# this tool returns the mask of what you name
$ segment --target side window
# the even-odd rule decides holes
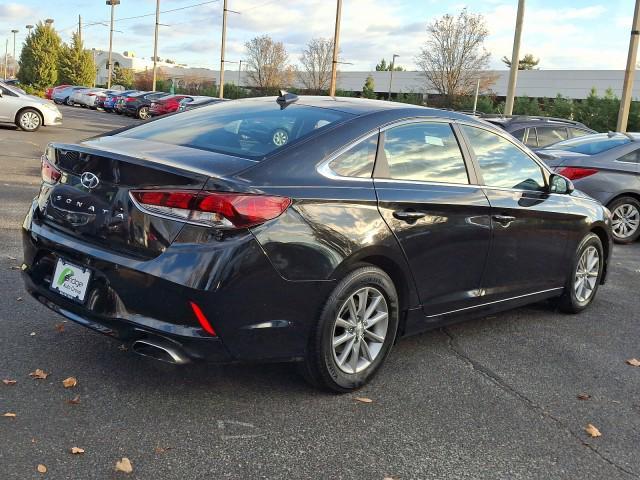
[[[617,159],[617,161],[631,163],[640,163],[640,150],[637,149],[624,155]]]
[[[378,139],[378,135],[374,135],[343,153],[329,163],[330,169],[337,174],[346,177],[371,178],[374,165]]]
[[[570,138],[576,138],[591,134],[589,132],[581,129],[575,128],[569,128],[570,136]]]
[[[0,90],[4,96],[11,96],[13,97],[18,96],[8,89],[1,86],[0,85]]]
[[[395,179],[468,184],[469,181],[463,157],[459,145],[450,125],[446,123],[416,123],[391,128],[385,132],[384,152],[386,157],[389,169],[389,177]]]
[[[538,142],[540,147],[544,147],[558,142],[564,140],[568,139],[567,130],[565,127],[537,127]]]
[[[511,132],[511,134],[512,136],[520,141],[524,143],[525,139],[525,135],[526,129],[521,129]]]
[[[538,147],[539,143],[538,142],[538,138],[536,134],[536,129],[534,128],[529,128],[525,129],[526,134],[525,139],[523,143],[528,146],[534,148]]]
[[[531,158],[511,142],[496,134],[479,128],[462,125],[462,129],[478,162],[485,185],[494,187],[541,191],[545,189],[545,182],[541,167]]]

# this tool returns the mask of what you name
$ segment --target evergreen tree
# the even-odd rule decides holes
[[[23,46],[19,63],[20,67],[18,77],[21,83],[34,86],[41,89],[56,84],[58,77],[58,58],[61,44],[61,40],[59,36],[52,26],[39,22],[32,34],[27,37]]]
[[[134,73],[132,69],[118,66],[115,66],[113,70],[112,85],[121,85],[128,89],[133,88],[134,83],[135,79]]]
[[[370,74],[366,79],[365,84],[364,82],[362,93],[362,97],[374,99],[377,98],[375,90],[374,80],[372,76]]]
[[[85,85],[90,86],[94,84],[96,73],[95,63],[91,52],[84,49],[82,41],[77,33],[73,33],[71,45],[63,44],[58,60],[58,73],[60,82],[72,85]]]

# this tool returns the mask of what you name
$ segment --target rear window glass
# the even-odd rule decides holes
[[[332,124],[352,117],[353,115],[333,110],[293,104],[283,109],[274,101],[263,101],[240,101],[222,102],[211,106],[185,112],[178,117],[170,117],[147,123],[121,133],[119,136],[219,152],[239,156],[253,158],[265,156],[275,150]]]
[[[347,177],[370,178],[373,170],[378,140],[378,135],[375,135],[357,145],[330,162],[329,166],[336,174]]]
[[[630,143],[631,141],[628,137],[621,135],[611,137],[607,135],[603,135],[602,137],[595,138],[592,136],[585,136],[564,141],[555,144],[549,147],[551,149],[567,151],[589,155],[595,155],[622,145]]]

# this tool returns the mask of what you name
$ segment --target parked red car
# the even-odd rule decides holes
[[[54,94],[56,90],[64,88],[70,86],[70,85],[65,84],[54,87],[49,87],[45,89],[45,98],[48,99],[52,99]]]
[[[186,95],[178,95],[170,94],[153,101],[150,106],[149,113],[153,116],[157,116],[166,114],[171,113],[177,111],[180,105],[180,101],[186,98],[193,100],[193,98]]]

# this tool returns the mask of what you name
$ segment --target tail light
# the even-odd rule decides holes
[[[126,100],[126,102],[132,102],[136,100],[135,98],[131,97],[127,97]]]
[[[222,228],[245,228],[263,223],[279,216],[291,205],[291,199],[284,197],[221,192],[166,191],[154,190],[130,191],[133,199],[142,209],[152,214],[164,215],[194,224]]]
[[[189,302],[193,312],[201,326],[207,333],[213,336],[217,336],[217,335],[214,329],[211,325],[207,318],[198,305],[195,302],[191,301]]]
[[[91,96],[96,96],[96,94],[94,93],[88,93],[87,96],[93,97]]]
[[[590,168],[574,167],[560,167],[557,172],[562,175],[571,180],[578,180],[598,173],[597,169]]]
[[[43,182],[51,184],[55,184],[60,180],[61,176],[61,172],[50,162],[49,158],[55,158],[55,151],[52,147],[48,147],[46,153],[42,156],[41,161],[41,174]]]

